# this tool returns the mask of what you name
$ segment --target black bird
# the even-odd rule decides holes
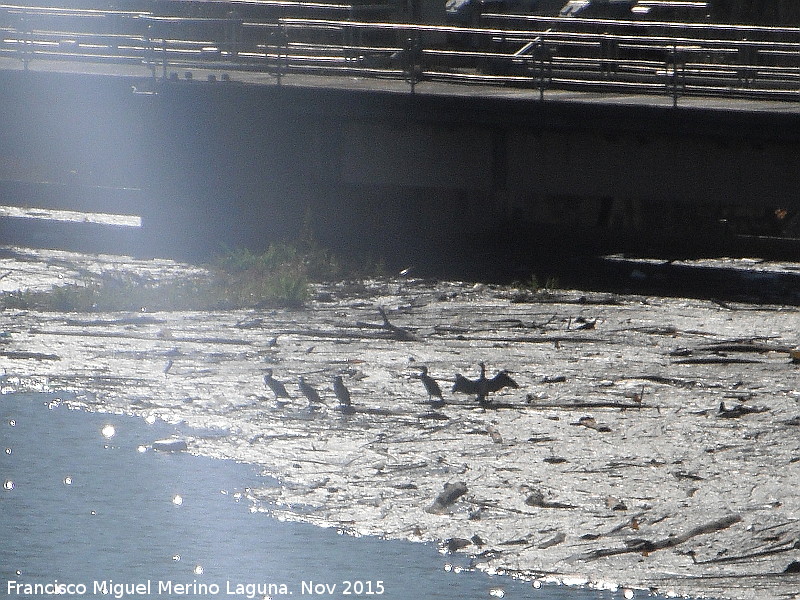
[[[478,379],[474,380],[470,380],[460,374],[456,374],[452,391],[469,394],[474,394],[480,403],[488,403],[487,397],[490,393],[497,392],[505,387],[518,388],[518,384],[511,378],[506,370],[502,370],[490,379],[487,379],[485,373],[485,363],[479,363],[480,369],[480,375]]]
[[[333,378],[333,386],[334,392],[342,407],[351,407],[351,397],[349,391],[345,385],[341,376],[339,374]]]
[[[264,377],[263,377],[265,385],[271,389],[275,395],[277,401],[279,398],[290,398],[290,397],[283,383],[273,378],[273,369],[266,369]]]
[[[442,392],[439,385],[432,377],[428,375],[428,366],[420,366],[421,372],[419,376],[428,394],[429,402],[433,401],[434,396],[441,401],[443,401]]]
[[[312,386],[305,382],[303,376],[299,376],[299,389],[302,394],[308,399],[310,404],[318,404],[323,403],[318,393]]]

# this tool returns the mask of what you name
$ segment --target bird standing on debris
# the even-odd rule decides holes
[[[507,370],[502,370],[490,379],[486,378],[485,371],[485,363],[479,363],[480,371],[479,379],[471,380],[460,374],[456,374],[455,380],[452,391],[461,393],[474,394],[479,403],[484,404],[490,402],[486,399],[490,393],[497,392],[505,387],[518,388],[518,384],[509,375]]]
[[[283,383],[273,378],[273,369],[267,369],[263,378],[265,386],[272,390],[275,395],[276,400],[283,398],[290,398],[290,397]]]
[[[299,376],[298,383],[299,381],[299,389],[302,394],[308,399],[310,404],[321,404],[322,402],[318,392],[309,384],[305,381],[303,376]]]
[[[421,371],[419,377],[423,384],[428,394],[428,399],[430,403],[434,397],[440,399],[438,400],[443,401],[442,392],[438,384],[428,373],[428,367],[424,365],[420,367]]]
[[[351,407],[351,397],[349,391],[345,385],[341,376],[339,374],[333,378],[333,386],[334,392],[342,408],[347,408]]]

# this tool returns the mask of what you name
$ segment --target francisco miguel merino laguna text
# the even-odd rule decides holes
[[[293,593],[285,583],[239,583],[226,581],[224,587],[215,583],[189,582],[175,582],[171,580],[145,581],[137,583],[120,583],[109,580],[95,580],[91,584],[79,583],[66,583],[55,580],[51,583],[27,583],[11,580],[7,582],[6,591],[7,596],[84,596],[89,593],[95,596],[110,596],[118,600],[134,596],[171,595],[183,595],[196,597],[221,595],[243,597],[250,599],[267,596],[285,596]],[[338,592],[346,596],[376,596],[383,595],[385,591],[383,581],[341,581],[341,590],[336,583],[322,583],[310,581],[302,581],[300,587],[300,595],[330,596]]]
[[[194,580],[190,582],[176,582],[171,580],[145,581],[137,583],[119,583],[109,579],[84,583],[67,583],[56,581],[45,583],[26,583],[13,580],[7,581],[6,590],[7,596],[84,596],[88,594],[95,596],[108,596],[118,599],[134,596],[183,595],[196,597],[201,596],[237,596],[252,599],[257,597],[287,595],[291,593],[286,583],[239,583],[226,581],[223,587],[215,583],[204,583]]]

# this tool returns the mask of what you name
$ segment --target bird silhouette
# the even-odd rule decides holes
[[[506,370],[501,370],[490,379],[486,378],[485,371],[485,363],[479,363],[480,371],[479,379],[471,380],[460,374],[456,374],[452,391],[468,394],[474,394],[481,404],[490,402],[487,398],[490,393],[496,392],[506,387],[515,388],[519,387]]]
[[[273,369],[266,369],[265,374],[263,378],[265,386],[269,387],[275,395],[276,400],[283,398],[290,398],[290,397],[283,383],[273,378]]]
[[[308,399],[310,404],[319,404],[323,403],[318,392],[309,384],[305,381],[303,376],[299,376],[298,380],[299,384],[299,389],[302,394]]]
[[[350,392],[345,385],[341,376],[337,374],[333,379],[333,386],[334,392],[340,404],[340,408],[345,412],[349,412],[352,411],[351,398]]]
[[[443,401],[442,392],[440,387],[436,381],[428,374],[428,367],[424,365],[420,367],[421,371],[419,378],[422,382],[427,392],[429,402],[433,401],[434,397],[440,399],[438,400]]]
[[[345,385],[341,376],[338,375],[333,378],[333,382],[334,392],[341,405],[346,406],[351,406],[351,397],[349,391]]]

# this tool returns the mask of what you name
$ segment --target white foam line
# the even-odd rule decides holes
[[[129,215],[102,213],[92,213],[76,211],[51,209],[7,206],[0,206],[0,217],[9,217],[48,220],[63,222],[72,222],[89,223],[130,227],[142,227],[141,217],[134,215]]]

